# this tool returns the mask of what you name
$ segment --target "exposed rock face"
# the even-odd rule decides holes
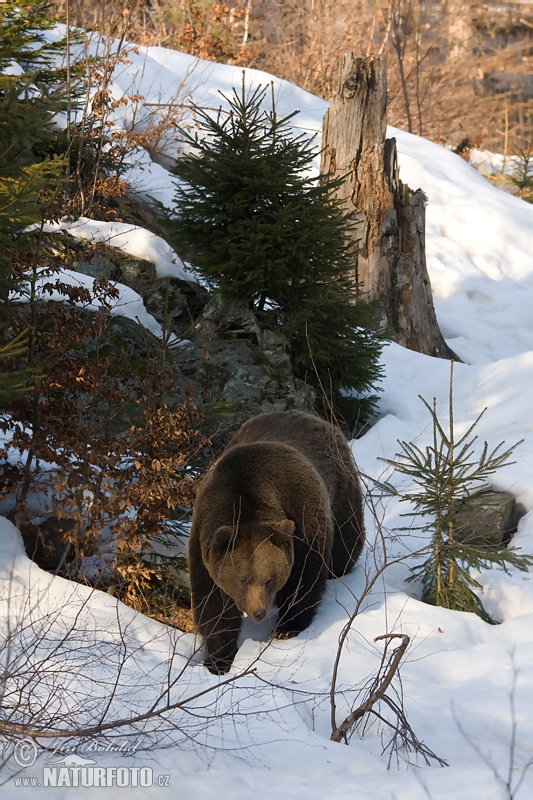
[[[173,373],[175,390],[166,400],[170,406],[190,396],[205,416],[207,433],[214,434],[216,445],[220,444],[248,418],[262,412],[294,409],[308,411],[312,409],[313,390],[293,376],[288,343],[279,332],[262,328],[253,311],[215,292],[211,297],[203,287],[172,278],[156,278],[154,265],[124,255],[114,248],[105,247],[88,261],[77,263],[77,269],[94,277],[104,276],[130,285],[141,295],[148,311],[161,325],[165,334],[174,333],[181,345],[170,347],[164,365]],[[121,362],[140,364],[142,360],[154,359],[154,352],[159,346],[150,333],[131,320],[114,316],[109,322],[106,344]],[[126,414],[118,412],[118,425],[128,414],[135,420],[135,408],[126,408]]]
[[[205,308],[203,313],[190,330],[190,341],[173,351],[173,357],[188,385],[187,391],[218,431],[222,439],[251,416],[267,411],[296,410],[310,410],[313,402],[309,387],[293,376],[287,342],[278,332],[261,329],[253,312],[215,293]]]

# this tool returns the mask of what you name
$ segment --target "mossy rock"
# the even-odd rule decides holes
[[[95,244],[86,242],[80,257],[73,264],[76,271],[94,278],[103,277],[130,286],[138,292],[143,284],[156,278],[156,269],[155,264],[147,260],[132,256],[117,248],[103,244]]]
[[[507,540],[514,526],[515,497],[511,493],[489,490],[482,490],[463,499],[457,511],[454,515],[454,537],[456,541],[469,545],[500,546]]]

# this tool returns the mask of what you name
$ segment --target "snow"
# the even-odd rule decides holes
[[[99,767],[147,766],[168,779],[168,786],[129,787],[131,798],[218,797],[305,800],[312,798],[402,800],[473,800],[499,800],[513,795],[520,800],[533,796],[533,769],[525,771],[533,753],[533,581],[530,574],[492,570],[476,576],[484,588],[483,601],[500,624],[491,627],[473,615],[428,606],[413,596],[407,565],[393,562],[365,594],[366,585],[382,562],[382,530],[391,562],[418,547],[422,532],[402,533],[407,508],[394,497],[367,501],[368,547],[356,568],[342,580],[329,582],[324,601],[311,627],[294,640],[267,643],[265,627],[244,623],[241,646],[229,678],[253,666],[255,672],[226,683],[203,668],[195,639],[137,614],[109,596],[43,573],[25,557],[18,531],[0,517],[0,561],[4,575],[0,614],[15,628],[21,622],[20,646],[47,681],[34,689],[37,698],[50,686],[49,706],[94,722],[117,682],[109,713],[111,717],[141,713],[155,704],[186,702],[194,715],[178,708],[146,725],[149,749],[136,748],[133,758],[108,750],[95,756]],[[486,405],[488,409],[478,426],[480,444],[525,440],[516,450],[516,463],[494,474],[493,485],[513,492],[526,510],[514,542],[525,553],[533,553],[533,426],[530,403],[533,390],[533,207],[491,186],[472,167],[444,148],[398,130],[390,130],[397,140],[402,181],[427,194],[427,257],[438,319],[449,344],[464,362],[455,366],[454,390],[456,430],[463,433]],[[353,443],[354,454],[366,481],[388,479],[401,484],[382,460],[395,457],[398,439],[416,441],[421,448],[431,440],[430,420],[417,395],[437,400],[441,421],[446,425],[450,364],[389,344],[383,352],[384,373],[379,418],[364,436]],[[441,767],[403,751],[389,762],[390,730],[376,719],[346,745],[331,742],[329,691],[340,634],[361,597],[361,606],[347,637],[337,676],[337,721],[362,700],[360,693],[379,669],[384,644],[374,639],[385,633],[407,634],[412,638],[401,667],[401,692],[407,718],[418,738],[450,766]],[[186,83],[193,100],[216,107],[222,102],[218,93],[240,85],[241,69],[199,61],[163,48],[140,48],[115,78],[117,94],[137,89],[149,103],[166,102]],[[163,245],[128,225],[129,231],[83,220],[73,234],[110,235],[113,242],[154,261],[164,275],[183,268],[180,261]],[[274,78],[279,111],[302,109],[294,124],[311,133],[319,131],[326,103]],[[172,204],[172,175],[144,153],[131,170],[135,190]],[[1,795],[7,800],[35,797],[36,788],[17,787],[8,773]],[[46,798],[95,797],[92,788],[48,788]],[[41,754],[35,764],[22,768],[18,776],[42,778],[44,766],[52,761]],[[142,117],[142,110],[124,107],[120,124]],[[30,618],[46,633],[42,642],[31,642]],[[267,83],[272,77],[247,70],[247,80]],[[167,141],[163,154],[172,159],[180,145]],[[1,652],[18,663],[16,646]],[[111,796],[113,791],[100,788],[97,796]],[[89,755],[79,742],[78,755]]]
[[[186,281],[196,281],[194,275],[186,269],[182,261],[170,245],[160,237],[141,227],[127,223],[101,221],[81,217],[74,221],[64,220],[46,223],[41,228],[46,232],[64,232],[78,239],[102,243],[123,251],[137,258],[153,262],[158,278],[175,278]],[[106,300],[111,314],[119,316],[124,316],[136,321],[158,338],[162,339],[164,335],[162,327],[152,315],[148,313],[140,295],[131,288],[116,281],[109,281],[118,292],[118,298]],[[58,281],[65,284],[87,289],[93,297],[93,280],[85,274],[67,269],[62,269],[49,278],[46,272],[36,281],[36,292],[42,299],[60,301],[64,298],[59,290],[51,291],[42,287]],[[96,311],[102,304],[97,296],[91,302],[75,304]],[[173,345],[178,343],[177,337],[172,334],[167,343]]]
[[[63,220],[57,223],[46,223],[43,227],[44,232],[63,231],[78,239],[102,243],[121,250],[131,255],[155,263],[157,278],[170,277],[186,281],[194,280],[193,275],[186,270],[182,261],[172,248],[162,238],[139,226],[121,222],[107,222],[81,217],[74,221]]]
[[[35,292],[38,299],[46,301],[63,301],[65,297],[64,291],[59,288],[53,288],[56,283],[88,290],[91,299],[89,302],[75,301],[74,305],[90,310],[99,310],[103,305],[102,300],[93,293],[94,281],[91,277],[79,272],[68,269],[62,269],[51,277],[46,271],[35,281]],[[136,321],[158,338],[163,340],[164,334],[162,327],[153,316],[147,312],[141,296],[130,287],[115,281],[109,281],[118,292],[118,298],[106,298],[105,304],[112,315],[124,316]],[[13,300],[27,301],[27,295],[23,288],[19,293],[13,296]],[[179,341],[173,333],[167,342],[174,345]]]
[[[398,130],[397,137],[402,180],[414,189],[421,187],[428,196],[427,219],[427,257],[438,319],[445,338],[460,358],[471,363],[488,363],[533,349],[533,321],[530,311],[530,298],[533,285],[533,206],[494,187],[463,159],[435,144]]]

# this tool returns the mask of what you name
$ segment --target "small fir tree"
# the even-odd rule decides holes
[[[242,87],[228,98],[229,114],[220,109],[216,118],[195,106],[201,137],[184,134],[191,151],[179,161],[176,171],[182,181],[176,193],[178,219],[172,222],[171,238],[183,256],[188,257],[212,285],[255,310],[264,325],[280,328],[289,341],[295,373],[319,390],[322,406],[353,423],[362,414],[369,414],[375,398],[369,395],[381,375],[379,360],[382,342],[374,327],[372,310],[359,299],[357,288],[347,276],[353,268],[353,249],[346,237],[354,225],[354,215],[344,212],[331,196],[337,182],[309,177],[316,154],[312,141],[303,136],[295,137],[288,123],[297,112],[279,118],[272,95],[270,111],[265,106],[267,89],[259,87],[247,93],[243,79]]]
[[[47,43],[43,31],[50,27],[46,2],[6,1],[0,7],[0,324],[8,322],[12,311],[10,296],[24,282],[35,263],[37,233],[24,230],[30,225],[41,222],[44,208],[56,191],[64,163],[62,155],[46,156],[59,134],[52,126],[53,116],[65,107],[65,71],[55,67],[55,57],[64,47],[64,42]],[[0,398],[2,402],[19,396],[38,373],[33,367],[22,369],[18,363],[25,354],[29,333],[9,341],[9,325],[0,334],[0,354],[2,365],[10,368],[0,373]]]
[[[61,160],[44,158],[35,151],[49,146],[56,135],[51,126],[52,117],[64,106],[64,71],[53,69],[52,60],[58,46],[45,43],[43,32],[50,24],[46,18],[46,3],[22,2],[4,2],[0,7],[0,301],[6,301],[8,291],[16,281],[16,273],[13,267],[13,254],[22,250],[25,244],[25,237],[20,235],[22,229],[41,218],[40,210],[44,194],[61,168]]]
[[[487,478],[499,468],[511,464],[510,456],[521,441],[507,448],[503,442],[490,451],[486,441],[480,456],[476,460],[474,448],[477,436],[472,434],[487,409],[484,409],[459,439],[455,439],[453,404],[453,362],[451,362],[449,401],[449,424],[447,432],[438,418],[436,398],[431,406],[424,398],[419,397],[430,414],[433,428],[433,443],[423,450],[411,442],[399,441],[401,452],[388,462],[400,473],[409,476],[414,482],[417,488],[399,493],[402,500],[411,502],[414,506],[414,514],[430,518],[421,528],[432,532],[428,558],[423,563],[413,568],[410,580],[420,581],[423,589],[422,599],[431,604],[457,610],[474,612],[488,622],[493,622],[474,590],[483,588],[472,576],[471,570],[499,567],[507,572],[511,566],[525,572],[533,565],[533,557],[517,553],[513,548],[467,543],[458,540],[456,534],[459,528],[458,517],[464,497],[487,488]]]

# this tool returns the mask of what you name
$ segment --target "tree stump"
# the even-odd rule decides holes
[[[436,320],[425,256],[425,195],[421,190],[413,191],[400,181],[395,139],[386,139],[386,63],[383,56],[356,58],[351,52],[343,58],[339,91],[324,118],[321,173],[344,180],[335,193],[347,210],[353,211],[354,207],[359,211],[359,220],[355,227],[353,280],[357,283],[365,299],[376,302],[382,326],[392,331],[395,340],[406,347],[429,355],[450,358],[455,356],[445,343]]]

